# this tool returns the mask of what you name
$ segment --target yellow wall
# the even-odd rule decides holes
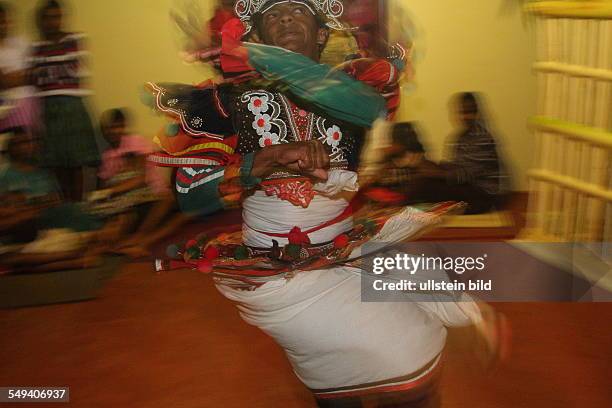
[[[516,0],[394,0],[400,7],[400,11],[394,11],[391,15],[400,15],[402,11],[410,16],[416,25],[415,62],[416,72],[414,89],[405,87],[401,118],[420,121],[429,145],[439,153],[443,140],[454,130],[448,112],[448,100],[455,92],[476,91],[483,93],[491,126],[496,133],[516,177],[519,188],[526,189],[524,172],[530,167],[533,147],[531,134],[526,126],[526,119],[535,112],[536,89],[535,77],[530,70],[535,58],[535,47],[530,21],[521,14]],[[515,3],[516,7],[508,6]]]
[[[69,0],[69,13],[66,25],[67,30],[85,32],[88,36],[88,47],[92,54],[88,64],[92,74],[90,84],[95,93],[90,104],[92,111],[96,117],[105,109],[116,107],[128,107],[133,114],[134,120],[134,128],[146,135],[152,135],[164,123],[140,102],[139,91],[142,84],[147,81],[173,81],[189,83],[199,83],[209,75],[209,69],[183,63],[178,56],[180,45],[180,37],[168,17],[171,6],[177,4],[174,0]],[[38,0],[12,0],[18,14],[16,18],[19,30],[32,38],[36,38],[33,21],[34,11]]]
[[[447,107],[448,98],[455,92],[470,90],[484,92],[493,125],[504,145],[512,166],[522,180],[531,159],[531,137],[525,125],[527,117],[535,112],[535,80],[530,70],[534,57],[534,46],[528,24],[524,24],[518,8],[509,11],[505,6],[511,0],[389,0],[390,7],[399,4],[413,19],[418,31],[415,88],[405,87],[405,99],[398,119],[420,120],[428,146],[439,151],[443,141],[452,130]],[[87,32],[91,53],[92,86],[95,92],[91,106],[96,114],[107,108],[122,106],[130,108],[134,114],[134,128],[151,136],[162,122],[139,103],[138,89],[143,82],[160,80],[194,83],[204,80],[210,71],[200,67],[184,65],[178,58],[179,38],[168,17],[170,6],[179,4],[178,0],[70,0],[69,29]],[[11,0],[19,14],[17,20],[20,30],[30,36],[34,34],[32,20],[36,0]],[[203,7],[209,10],[211,1],[201,0]],[[526,186],[521,180],[519,187]],[[396,10],[391,15],[400,15]]]

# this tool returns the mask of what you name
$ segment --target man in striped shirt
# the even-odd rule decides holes
[[[417,171],[423,178],[413,189],[413,199],[436,202],[449,200],[454,201],[465,201],[468,205],[466,214],[473,214],[482,213],[502,204],[507,192],[508,176],[500,158],[495,140],[487,128],[483,119],[476,96],[471,93],[461,93],[457,98],[458,116],[463,127],[457,138],[446,145],[452,156],[449,161],[444,161],[438,164],[425,160],[418,166]]]

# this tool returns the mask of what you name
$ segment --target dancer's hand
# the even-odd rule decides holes
[[[257,153],[251,174],[257,178],[271,172],[275,167],[283,167],[300,174],[323,180],[327,180],[330,160],[329,156],[322,143],[317,140],[300,142],[270,146],[263,149]]]

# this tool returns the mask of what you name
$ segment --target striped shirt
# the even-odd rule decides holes
[[[87,75],[83,67],[83,61],[89,52],[82,50],[81,42],[85,35],[73,33],[67,35],[58,42],[40,41],[33,44],[33,50],[30,64],[33,68],[33,82],[39,90],[38,96],[42,97],[59,95],[82,96],[90,94],[89,90],[82,88],[81,79]]]
[[[443,164],[448,171],[448,181],[452,184],[469,184],[480,189],[489,194],[498,195],[506,192],[508,176],[499,156],[495,140],[483,123],[477,121],[471,125],[453,141],[447,144],[447,148],[451,155],[451,160]]]

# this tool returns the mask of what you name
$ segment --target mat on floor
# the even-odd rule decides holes
[[[12,274],[0,276],[0,309],[3,309],[32,306],[81,301],[95,298],[99,290],[107,280],[116,274],[122,263],[122,257],[106,257],[101,265],[94,268],[32,274]]]

